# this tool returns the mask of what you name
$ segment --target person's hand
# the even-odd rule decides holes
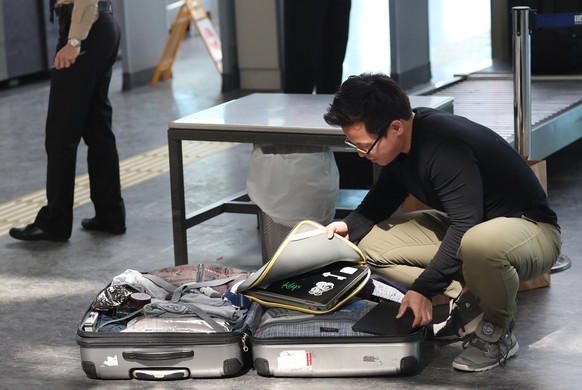
[[[75,63],[76,59],[80,53],[80,47],[74,47],[68,44],[61,49],[56,53],[53,65],[55,69],[59,69],[68,68]]]
[[[415,328],[427,325],[432,322],[432,301],[423,295],[413,290],[408,290],[403,298],[396,318],[399,319],[403,316],[408,308],[410,308],[414,315],[414,320],[411,327]]]
[[[326,234],[328,239],[332,239],[334,237],[334,233],[339,235],[349,240],[348,227],[346,223],[342,221],[338,222],[333,222],[326,226]]]

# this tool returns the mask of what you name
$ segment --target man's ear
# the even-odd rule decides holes
[[[390,123],[389,127],[389,131],[393,131],[397,134],[395,135],[402,135],[404,131],[404,127],[403,123],[399,120],[394,120]]]

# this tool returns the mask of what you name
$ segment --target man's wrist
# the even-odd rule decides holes
[[[412,291],[423,296],[429,300],[433,301],[432,300],[432,296],[429,292],[422,289],[419,289],[414,283],[409,289],[409,291]]]

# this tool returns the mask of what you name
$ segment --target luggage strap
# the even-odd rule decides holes
[[[184,291],[203,287],[214,287],[229,283],[239,278],[245,274],[239,274],[224,278],[200,282],[192,282],[177,286],[174,285],[157,276],[150,274],[143,274],[143,276],[151,281],[160,287],[172,294],[171,302],[177,302],[180,298]]]
[[[187,303],[180,303],[184,306],[189,308],[195,314],[203,320],[209,325],[217,332],[225,332],[226,330],[221,326],[208,314],[199,307],[193,304]]]
[[[214,287],[229,283],[244,275],[240,274],[236,275],[230,277],[201,282],[197,282],[187,283],[180,286],[175,289],[172,296],[171,301],[173,302],[177,302],[185,291],[192,289],[195,289],[203,287]]]
[[[159,287],[169,292],[173,292],[177,287],[176,286],[157,276],[152,274],[143,273],[142,276],[155,284]]]

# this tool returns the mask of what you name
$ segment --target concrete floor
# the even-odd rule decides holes
[[[516,327],[521,352],[504,367],[482,373],[468,374],[451,369],[452,358],[462,350],[461,343],[446,344],[426,342],[423,347],[420,373],[407,377],[291,379],[261,377],[251,370],[233,378],[184,380],[171,382],[107,381],[88,379],[83,372],[75,336],[77,323],[96,294],[116,275],[129,268],[144,271],[173,265],[169,180],[168,172],[162,172],[143,182],[123,188],[127,209],[127,234],[115,237],[81,230],[80,219],[94,216],[90,203],[80,205],[75,211],[75,227],[71,239],[65,243],[25,243],[16,241],[5,235],[0,237],[0,343],[2,354],[0,366],[0,388],[35,389],[143,389],[217,389],[232,388],[265,389],[318,388],[459,388],[578,389],[582,370],[582,309],[579,286],[582,275],[579,262],[582,258],[582,224],[580,216],[582,197],[582,141],[578,142],[547,158],[550,201],[559,216],[563,234],[563,253],[573,261],[570,269],[552,275],[552,286],[520,293]],[[181,52],[175,66],[173,79],[154,88],[147,86],[121,93],[121,68],[116,68],[110,96],[114,106],[114,120],[121,160],[166,145],[167,121],[204,109],[234,97],[221,94],[220,78],[197,39],[191,39]],[[0,180],[0,206],[43,188],[46,162],[43,147],[48,81],[37,82],[0,90]],[[225,215],[189,230],[190,262],[213,262],[252,269],[261,265],[260,246],[255,217],[246,215]],[[249,155],[249,145],[238,145],[196,160],[187,165],[189,208],[196,209],[245,188],[246,165]],[[85,149],[80,147],[78,173],[86,172]]]

